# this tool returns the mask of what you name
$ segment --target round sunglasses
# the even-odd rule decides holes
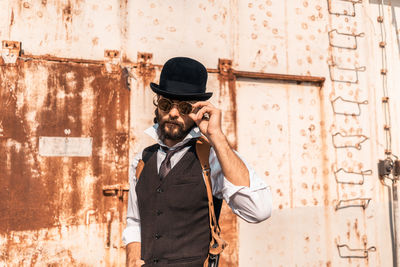
[[[168,113],[173,107],[175,105],[180,113],[183,115],[187,115],[191,113],[193,109],[193,107],[191,103],[185,101],[173,102],[171,100],[164,98],[159,98],[161,99],[154,98],[153,100],[153,104],[158,107],[161,111]]]

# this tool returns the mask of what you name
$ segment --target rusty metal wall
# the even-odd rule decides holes
[[[40,266],[46,264],[121,266],[124,262],[120,239],[126,202],[112,195],[127,184],[127,147],[118,149],[112,136],[119,135],[123,144],[129,130],[129,158],[152,141],[141,132],[152,123],[154,109],[148,83],[157,80],[162,64],[171,56],[191,56],[206,64],[210,74],[208,88],[215,93],[212,102],[224,110],[224,129],[233,147],[237,148],[271,186],[274,202],[273,218],[256,226],[237,219],[225,208],[223,218],[223,231],[231,245],[223,257],[223,265],[231,266],[390,266],[392,259],[388,206],[388,189],[379,182],[376,162],[384,157],[388,145],[384,128],[385,114],[381,97],[390,96],[392,152],[399,155],[399,92],[396,88],[398,81],[396,75],[400,70],[399,26],[400,8],[398,1],[296,0],[150,1],[28,1],[0,1],[0,39],[21,42],[20,58],[15,65],[4,64],[12,60],[12,47],[3,45],[1,72],[1,103],[0,138],[2,150],[0,171],[5,177],[0,197],[7,208],[2,210],[0,222],[2,231],[0,260],[16,266],[20,264]],[[93,137],[93,150],[98,153],[86,158],[44,158],[38,155],[38,137],[43,136],[65,136],[64,129],[71,129],[71,137]],[[102,186],[120,184],[120,189],[107,191],[112,196],[103,196]],[[120,106],[112,118],[100,113],[113,105]],[[311,77],[325,77],[325,83]],[[130,96],[126,89],[125,80],[129,82]],[[101,128],[115,123],[115,128]],[[291,75],[297,76],[268,75],[264,73]],[[25,257],[14,257],[22,252]]]
[[[33,266],[54,265],[71,266],[76,264],[97,265],[110,265],[106,262],[117,263],[124,260],[124,251],[120,246],[120,234],[124,219],[125,203],[118,198],[113,190],[103,191],[111,186],[125,183],[128,170],[129,94],[122,72],[106,73],[102,65],[75,64],[22,59],[11,65],[1,64],[0,72],[1,136],[1,197],[2,205],[0,217],[1,252],[0,261],[1,266]],[[58,137],[64,138],[64,146],[74,138],[92,137],[90,156],[44,156],[40,154],[39,139]]]

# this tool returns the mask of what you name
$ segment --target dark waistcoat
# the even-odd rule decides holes
[[[145,266],[201,266],[208,254],[210,235],[207,192],[203,179],[201,167],[195,151],[195,146],[191,146],[189,150],[162,181],[157,173],[157,152],[153,154],[146,163],[136,187],[141,224],[141,258],[146,262]]]

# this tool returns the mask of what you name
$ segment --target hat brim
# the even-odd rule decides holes
[[[208,93],[194,94],[181,94],[183,93],[176,94],[169,92],[160,89],[158,85],[154,83],[150,83],[150,86],[153,91],[154,92],[167,98],[179,100],[190,101],[203,101],[207,100],[211,97],[213,93],[209,92]]]

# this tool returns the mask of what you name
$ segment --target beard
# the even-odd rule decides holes
[[[158,130],[159,137],[163,142],[167,139],[175,141],[181,141],[191,130],[194,126],[194,123],[186,126],[182,123],[172,119],[163,120],[156,110],[156,118],[159,125]]]

